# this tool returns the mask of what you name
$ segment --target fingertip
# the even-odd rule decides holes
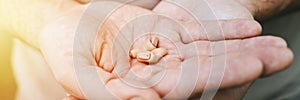
[[[262,32],[262,27],[260,23],[256,21],[252,20],[254,21],[251,21],[249,25],[252,26],[254,26],[248,30],[250,30],[249,34],[250,33],[253,33],[254,36],[260,35]]]
[[[293,61],[295,56],[292,50],[290,49],[288,49],[288,53],[285,54],[285,56],[288,60],[287,65],[291,65]]]
[[[280,37],[274,37],[277,39],[276,42],[276,43],[278,46],[287,47],[288,44],[287,44],[286,40]]]
[[[294,55],[291,49],[285,48],[287,49],[284,49],[276,54],[278,54],[278,56],[277,63],[274,64],[266,67],[268,68],[264,71],[263,76],[264,77],[266,77],[278,72],[282,71],[287,68],[292,64],[294,57]]]
[[[260,23],[254,20],[236,20],[239,22],[236,22],[237,28],[239,30],[237,34],[239,34],[237,38],[246,37],[251,37],[260,35],[262,31],[262,27]]]
[[[287,47],[287,43],[283,38],[274,36],[263,36],[260,38],[266,38],[270,40],[272,41],[270,42],[272,42],[274,46],[283,47]]]
[[[258,36],[260,37],[255,37],[247,39],[242,40],[245,41],[245,45],[243,46],[252,47],[287,47],[287,44],[285,40],[279,37],[273,36]]]

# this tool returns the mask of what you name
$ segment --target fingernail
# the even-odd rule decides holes
[[[275,41],[277,46],[279,46],[286,47],[287,45],[286,41],[284,39],[280,38],[279,39],[281,40]]]

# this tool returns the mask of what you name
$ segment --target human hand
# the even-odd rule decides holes
[[[262,37],[240,40],[232,40],[211,42],[206,40],[196,41],[189,43],[183,43],[180,39],[184,32],[178,23],[174,22],[164,17],[158,16],[147,10],[131,6],[126,6],[113,13],[109,20],[103,26],[98,33],[89,32],[76,36],[75,32],[80,13],[76,10],[72,13],[52,23],[45,29],[40,38],[41,50],[52,69],[56,78],[69,93],[78,98],[83,99],[95,99],[99,98],[106,99],[114,99],[118,98],[125,99],[131,99],[135,97],[146,99],[159,99],[164,96],[166,99],[177,98],[188,98],[189,92],[182,91],[190,91],[194,95],[203,91],[211,71],[213,76],[219,72],[213,72],[224,69],[224,76],[221,83],[216,82],[211,84],[220,84],[220,88],[227,88],[244,84],[250,82],[261,75],[263,68],[266,73],[272,73],[283,69],[291,61],[291,53],[286,47],[285,42],[281,39],[274,37]],[[163,58],[159,63],[149,65],[137,62],[133,59],[129,59],[128,51],[132,42],[134,43],[133,48],[138,48],[141,42],[133,41],[144,33],[149,31],[159,32],[155,36],[159,37],[160,42],[159,47],[168,49],[168,55]],[[93,20],[94,15],[86,23],[91,28],[97,20]],[[138,87],[152,86],[155,82],[159,82],[150,88],[142,89],[131,87],[133,84]],[[102,49],[94,47],[100,47],[103,40],[107,44]],[[143,80],[136,80],[133,75],[141,76]],[[220,49],[215,49],[224,46],[225,42],[228,48]],[[214,89],[219,87],[212,86],[207,89]],[[129,24],[127,21],[138,18]],[[147,17],[140,17],[144,15],[150,15]],[[272,66],[272,68],[264,67],[262,66]],[[180,73],[185,70],[187,74]],[[226,61],[226,69],[223,68]],[[218,66],[210,66],[215,63]],[[145,37],[138,38],[143,40]],[[181,85],[177,86],[178,81]],[[149,20],[140,20],[144,18]],[[191,48],[189,51],[185,48]],[[189,82],[185,79],[191,79]],[[120,29],[120,33],[116,34]],[[157,77],[163,75],[165,77]],[[221,61],[219,63],[214,61]],[[129,73],[134,72],[135,74]],[[115,25],[115,27],[110,26]]]
[[[164,0],[160,2],[156,8],[159,12],[163,11],[164,14],[171,13],[168,15],[176,15],[177,18],[184,18],[186,14],[182,14],[182,8],[185,9],[194,15],[197,15],[193,17],[196,17],[202,19],[212,19],[210,18],[217,19],[225,20],[228,19],[252,19],[254,18],[258,20],[262,20],[270,17],[271,16],[276,14],[283,10],[293,2],[295,2],[292,4],[297,4],[297,0],[278,0],[274,1],[266,0],[207,0],[209,1],[201,0],[184,1],[176,0]],[[214,14],[214,16],[211,16],[212,11]],[[182,20],[186,20],[188,19],[184,19]],[[173,6],[176,5],[178,6]]]
[[[289,0],[285,1],[284,0],[274,1],[273,3],[253,0],[214,0],[204,1],[198,0],[192,1],[170,0],[168,1],[162,1],[155,7],[153,11],[157,13],[171,18],[186,26],[188,29],[188,34],[194,38],[190,39],[183,39],[184,42],[188,43],[193,42],[199,40],[217,40],[245,38],[255,36],[260,34],[261,30],[261,26],[254,19],[254,17],[257,18],[268,15],[268,13],[273,12],[278,8],[283,9],[289,2]],[[217,95],[218,99],[223,99],[219,97],[229,97],[233,99],[241,98],[247,89],[247,88],[251,82],[242,86],[232,88],[228,88],[220,91]],[[219,33],[214,33],[214,29],[207,28],[213,25],[208,23],[216,23],[215,27],[218,23],[222,29],[225,30],[224,34],[219,36],[225,35],[223,37],[215,38],[211,38]],[[268,75],[275,73],[275,72],[264,73],[263,76]],[[241,25],[249,26],[247,28],[239,26]],[[273,68],[267,65],[266,67],[269,69]],[[266,6],[261,6],[265,4],[269,4]],[[226,32],[226,30],[232,30],[231,32],[229,31]],[[269,57],[264,59],[270,59]],[[244,32],[249,32],[248,34]],[[282,5],[278,5],[281,3]]]
[[[171,0],[167,1],[162,1],[152,10],[155,12],[163,15],[172,18],[185,26],[188,30],[187,34],[188,34],[194,38],[184,39],[182,40],[186,43],[193,42],[199,40],[217,40],[234,39],[245,38],[259,35],[261,33],[262,29],[259,23],[255,21],[253,15],[246,6],[242,5],[238,0],[212,0],[206,1],[200,0],[190,1]],[[233,100],[242,98],[249,85],[251,82],[243,84],[245,85],[232,88],[228,88],[220,90],[216,95],[214,99],[224,99],[224,98]],[[228,33],[213,31],[217,29],[209,28],[210,27],[214,27],[220,24],[221,30],[226,30]],[[221,36],[214,39],[212,36]],[[246,27],[241,27],[241,25],[248,26]],[[210,23],[214,23],[211,26]]]
[[[183,38],[183,41],[187,43],[199,40],[215,40],[234,39],[238,39],[256,36],[261,33],[262,29],[259,23],[255,21],[250,11],[245,7],[234,0],[213,0],[205,1],[199,0],[191,1],[173,0],[168,1],[162,1],[152,10],[156,13],[165,16],[169,17],[177,21],[186,27],[188,31],[187,33],[194,38],[187,39]],[[218,29],[213,29],[217,26],[221,28]],[[220,32],[225,31],[227,32]]]
[[[75,8],[79,6],[84,6],[81,4],[77,2],[79,1],[85,3],[92,1],[90,0],[41,0],[43,1],[27,0],[17,2],[10,0],[1,0],[0,3],[0,22],[1,20],[0,27],[0,31],[2,31],[6,33],[11,33],[16,37],[22,41],[28,44],[38,50],[39,46],[37,42],[39,35],[40,31],[49,23],[55,20],[59,17],[68,12],[68,10]],[[151,9],[157,4],[159,0],[143,0],[143,2],[138,1],[136,2],[127,2],[127,0],[114,0],[115,2],[119,2],[126,3],[138,6],[149,9]]]
[[[264,20],[277,14],[284,10],[289,6],[293,6],[293,4],[297,4],[298,0],[274,0],[276,1],[268,0],[235,0],[238,2],[249,10],[252,14],[257,20]]]

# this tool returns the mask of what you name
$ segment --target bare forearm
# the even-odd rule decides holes
[[[293,0],[289,6],[287,8],[284,13],[288,13],[296,11],[299,11],[300,9],[300,0]]]
[[[243,5],[247,7],[248,9],[256,19],[261,20],[268,18],[276,14],[277,14],[285,9],[290,5],[293,0],[237,0],[239,2]],[[297,0],[294,0],[295,1]]]

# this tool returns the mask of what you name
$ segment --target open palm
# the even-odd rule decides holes
[[[183,38],[183,41],[186,43],[192,42],[196,40],[206,40],[204,39],[213,40],[218,40],[240,38],[245,38],[254,36],[259,35],[262,29],[258,22],[253,17],[257,18],[261,17],[269,12],[265,9],[271,6],[263,6],[266,8],[258,8],[262,6],[256,6],[263,3],[257,1],[245,0],[208,0],[210,1],[196,0],[185,1],[179,0],[171,0],[169,1],[162,1],[155,7],[153,11],[159,14],[172,18],[182,24],[186,26],[188,30],[188,34],[192,35],[194,37],[189,39]],[[228,88],[219,92],[220,97],[215,99],[221,99],[225,97],[228,99],[239,99],[242,97],[249,86],[250,83],[243,86],[232,88]],[[266,56],[263,58],[262,56],[265,54],[261,54],[260,57],[263,62],[265,69],[269,70],[268,72],[264,71],[263,76],[272,74],[279,70],[272,66],[270,62],[266,60],[271,58]],[[212,22],[217,19],[217,22],[223,30],[223,35],[218,35],[222,37],[214,37],[216,33],[213,33],[218,29],[209,29],[213,26],[208,22]],[[262,12],[261,10],[265,10],[267,12]],[[253,46],[257,48],[261,46]],[[283,3],[282,6],[283,6],[287,3]],[[212,25],[217,26],[216,23]],[[203,22],[199,22],[200,19]],[[267,10],[272,10],[271,8]]]
[[[44,30],[40,37],[40,44],[43,55],[51,67],[56,78],[68,92],[75,97],[82,99],[117,99],[115,98],[128,99],[138,98],[145,99],[159,99],[163,97],[169,99],[187,98],[192,94],[202,93],[207,84],[206,89],[210,89],[225,88],[242,85],[251,81],[258,77],[263,71],[269,73],[281,70],[290,62],[293,56],[282,39],[274,37],[261,37],[238,40],[214,41],[200,40],[188,43],[182,42],[182,37],[191,38],[186,32],[184,26],[166,17],[157,15],[147,10],[137,7],[126,5],[115,11],[100,28],[98,32],[94,33],[88,33],[91,27],[88,27],[84,34],[75,34],[79,31],[76,26],[80,18],[82,8],[75,9],[67,16],[65,16],[50,24]],[[137,48],[143,45],[141,41],[150,36],[154,36],[159,37],[159,47],[168,49],[168,54],[157,63],[151,64],[141,63],[129,57],[129,50],[132,48]],[[92,26],[98,21],[92,18],[96,17],[91,15],[90,20],[78,24],[86,24]],[[221,78],[223,80],[217,79],[210,80],[207,86],[209,77]],[[262,66],[272,66],[274,69],[267,69]],[[224,75],[219,75],[219,73],[224,73]],[[107,3],[106,6],[111,3]]]

